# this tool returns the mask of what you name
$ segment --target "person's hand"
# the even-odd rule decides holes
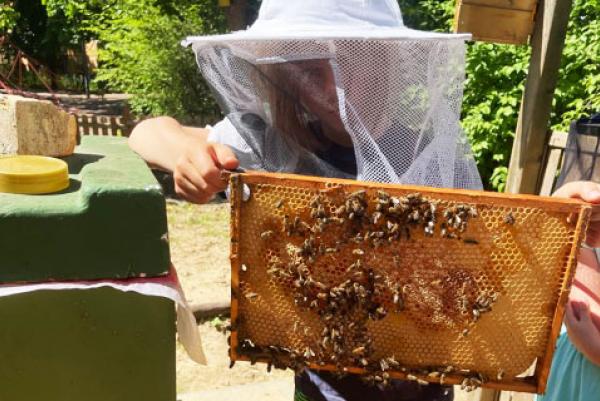
[[[593,363],[600,365],[600,327],[598,327],[598,322],[594,322],[589,307],[586,303],[579,301],[569,301],[566,306],[565,321],[569,337],[571,341],[579,351],[589,359]]]
[[[221,171],[224,169],[236,169],[239,163],[234,153],[228,146],[216,143],[208,143],[201,139],[191,138],[186,145],[186,149],[177,161],[173,173],[175,188],[176,193],[184,199],[194,203],[207,203],[216,193],[226,189],[227,182],[221,178]]]
[[[556,190],[553,196],[557,197],[582,199],[583,200],[595,204],[600,204],[600,184],[589,181],[578,181],[568,183]],[[600,247],[600,208],[594,208],[586,234],[586,244],[591,247]]]

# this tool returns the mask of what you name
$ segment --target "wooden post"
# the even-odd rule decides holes
[[[507,183],[507,192],[518,193],[529,193],[534,194],[538,192],[542,173],[542,162],[547,141],[548,123],[550,117],[552,101],[557,81],[568,21],[572,5],[572,0],[540,0],[532,40],[532,54],[515,137],[512,150]]]
[[[538,193],[541,186],[544,154],[546,146],[553,97],[556,86],[569,17],[572,5],[572,0],[540,0],[538,7],[535,25],[531,41],[532,51],[528,75],[523,96],[509,167],[506,191],[513,193]],[[486,389],[482,391],[479,401],[500,400],[500,392]]]

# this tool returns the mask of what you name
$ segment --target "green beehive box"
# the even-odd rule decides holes
[[[169,257],[165,203],[160,187],[151,172],[140,158],[130,150],[124,138],[84,137],[75,154],[64,159],[69,165],[71,184],[68,189],[57,194],[31,196],[12,194],[0,194],[0,252],[2,263],[0,270],[0,282],[36,282],[50,280],[84,280],[163,276],[169,271]]]
[[[0,400],[21,401],[43,400],[48,401],[174,401],[176,397],[175,382],[175,314],[173,302],[167,299],[119,291],[109,287],[87,290],[45,290],[0,298]],[[80,280],[115,279],[162,276],[169,272],[169,258],[165,204],[160,187],[143,161],[129,149],[124,138],[85,137],[73,156],[63,159],[68,162],[71,184],[68,189],[57,194],[41,195],[0,194],[0,282],[8,284]]]

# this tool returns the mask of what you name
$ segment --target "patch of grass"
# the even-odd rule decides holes
[[[230,217],[229,204],[224,203],[218,204],[197,205],[183,202],[178,204],[167,204],[167,211],[170,227],[179,227],[191,230],[204,237],[212,237],[225,238],[229,237],[229,215]]]

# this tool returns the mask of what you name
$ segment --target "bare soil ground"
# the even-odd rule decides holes
[[[230,285],[229,248],[229,205],[224,203],[199,206],[186,203],[169,202],[167,209],[168,214],[172,260],[177,269],[178,274],[188,300],[192,304],[229,300]],[[189,359],[179,344],[177,352],[177,389],[179,394],[193,393],[252,383],[288,379],[290,388],[293,382],[291,372],[276,371],[268,374],[263,365],[251,366],[247,363],[240,363],[230,370],[227,352],[228,348],[225,335],[216,329],[221,322],[217,319],[212,320],[201,323],[200,330],[209,362],[208,366],[200,366]]]

